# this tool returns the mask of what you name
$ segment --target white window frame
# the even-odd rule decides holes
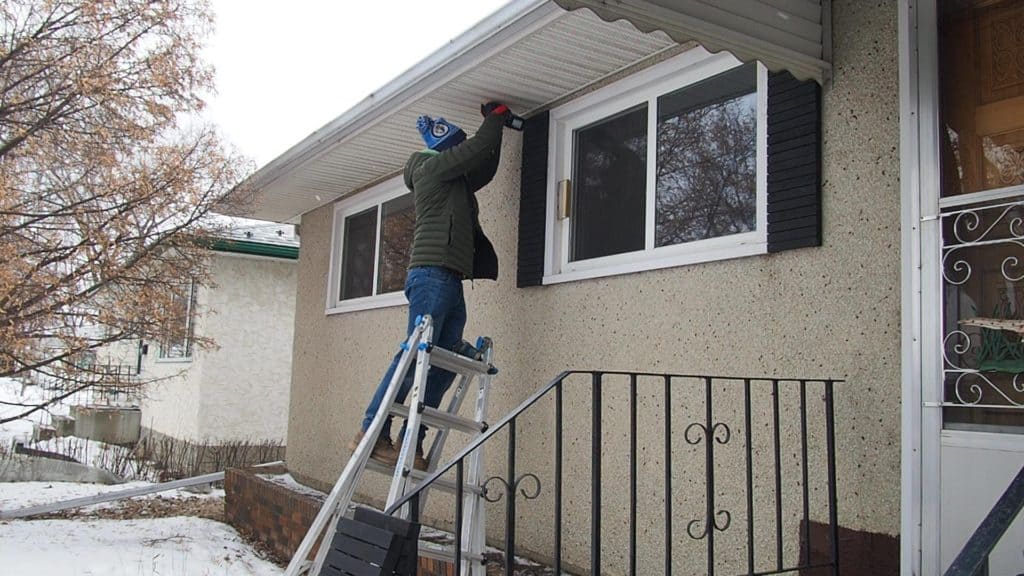
[[[557,220],[557,183],[572,176],[573,131],[610,117],[624,110],[646,103],[648,107],[648,135],[657,133],[657,98],[743,64],[727,52],[712,54],[699,46],[684,53],[553,109],[550,114],[545,242],[544,285],[767,253],[767,68],[757,63],[756,188],[756,229],[750,232],[655,248],[655,202],[657,146],[647,145],[647,202],[644,250],[573,262],[569,261],[571,218]]]
[[[158,348],[155,362],[160,363],[187,363],[192,362],[194,354],[195,322],[195,308],[197,307],[198,289],[196,282],[193,278],[188,284],[187,299],[185,318],[187,335],[184,339],[184,347],[188,354],[181,356],[165,356],[165,342],[158,342]]]
[[[401,177],[395,177],[348,198],[339,201],[334,205],[333,214],[330,260],[330,268],[328,276],[326,315],[405,305],[407,301],[402,290],[340,301],[340,288],[341,258],[344,252],[342,244],[344,238],[343,227],[347,217],[374,207],[377,211],[377,222],[375,242],[376,249],[379,250],[381,239],[381,207],[387,202],[411,192],[406,188]],[[377,290],[379,257],[375,257],[374,264],[373,291]]]

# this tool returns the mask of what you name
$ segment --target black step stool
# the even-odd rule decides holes
[[[393,517],[371,509],[359,507],[355,511],[353,519],[342,518],[339,522],[319,576],[415,576],[417,567],[420,524]]]

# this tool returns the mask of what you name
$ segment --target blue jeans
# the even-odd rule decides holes
[[[409,302],[409,306],[406,338],[414,331],[416,316],[431,315],[433,324],[433,344],[451,350],[461,342],[467,317],[461,276],[447,268],[431,266],[411,268],[406,275],[405,294]],[[454,379],[455,374],[432,366],[427,375],[425,394],[425,404],[433,408],[437,408]],[[378,410],[402,355],[400,350],[394,357],[390,366],[380,383],[364,415],[362,430],[367,430]],[[402,380],[397,397],[397,402],[404,402],[413,384],[415,361]],[[388,415],[380,437],[390,439],[391,419]],[[417,448],[421,448],[427,428],[420,426]]]

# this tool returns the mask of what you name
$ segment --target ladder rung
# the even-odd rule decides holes
[[[394,467],[374,459],[369,459],[366,465],[366,469],[389,476],[393,476],[394,472]],[[438,478],[431,486],[448,493],[456,494],[456,486],[455,482],[444,478]],[[414,482],[418,483],[427,477],[430,473],[416,469],[414,469],[409,473]],[[464,484],[463,489],[465,493],[477,495],[483,495],[483,490],[478,486],[468,484]]]
[[[421,412],[422,420],[424,424],[436,427],[454,428],[469,433],[479,433],[487,430],[487,425],[472,419],[466,418],[440,410],[426,406],[424,406]],[[408,418],[409,412],[409,407],[403,404],[395,404],[390,408],[390,413],[404,418]]]
[[[435,346],[430,349],[430,364],[446,370],[460,374],[486,374],[492,372],[493,367],[487,363],[469,358],[440,347]]]
[[[453,562],[455,557],[454,550],[450,547],[443,548],[436,544],[426,543],[421,541],[418,548],[420,556],[426,557],[438,560]],[[482,562],[485,559],[480,555],[471,553],[467,551],[463,551],[462,558],[468,560],[473,560]]]

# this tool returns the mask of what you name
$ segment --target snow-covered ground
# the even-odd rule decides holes
[[[0,573],[4,576],[208,576],[246,575],[277,576],[284,570],[263,558],[228,524],[194,516],[138,519],[76,519],[0,521]],[[0,510],[9,510],[147,485],[146,481],[110,486],[87,484],[52,482],[0,483]],[[22,388],[21,383],[8,379],[0,379],[0,417],[20,409],[1,403],[34,401],[42,398],[41,392],[33,386]],[[13,439],[30,440],[32,429],[32,422],[17,421],[0,425],[0,447],[9,448]],[[186,499],[223,498],[223,491],[201,494],[176,490],[138,498]],[[82,511],[116,508],[119,504],[115,502],[96,505]],[[82,440],[90,457],[102,447]]]
[[[200,517],[180,517],[118,520],[108,519],[29,520],[0,521],[0,572],[5,576],[65,576],[109,575],[114,576],[154,576],[233,575],[278,576],[284,570],[263,558],[229,525]],[[68,483],[24,482],[20,483],[0,483],[0,509],[9,510],[145,485],[137,482],[114,486]],[[223,497],[223,490],[202,495],[176,490],[163,493],[158,497],[178,499],[206,499]],[[116,507],[118,503],[103,503],[82,510],[87,512]]]
[[[16,406],[10,404],[22,403],[26,404],[42,402],[43,398],[43,392],[38,386],[24,386],[19,382],[9,378],[0,378],[0,419],[16,415],[25,411],[24,406]],[[31,420],[18,420],[0,425],[0,446],[9,448],[13,440],[27,441],[31,439],[33,427]]]
[[[45,520],[0,522],[0,563],[4,575],[104,576],[279,575],[283,573],[282,569],[256,555],[251,547],[242,540],[234,529],[223,523],[197,517],[174,517],[136,520]]]

